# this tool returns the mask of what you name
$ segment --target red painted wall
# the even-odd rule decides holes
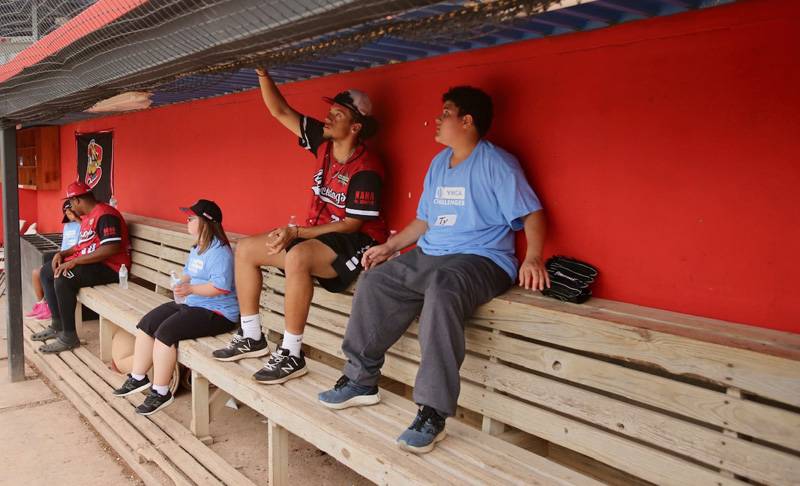
[[[800,228],[796,214],[800,201],[799,137],[800,131],[800,70],[794,22],[800,10],[792,0],[756,0],[590,32],[459,54],[286,85],[282,88],[291,104],[303,112],[322,117],[327,107],[319,99],[352,85],[370,93],[383,129],[376,143],[390,169],[388,216],[392,228],[399,228],[413,217],[424,174],[431,157],[442,148],[433,141],[433,120],[440,108],[440,94],[453,84],[474,84],[494,95],[497,117],[488,138],[517,155],[545,205],[551,225],[545,254],[561,253],[585,259],[602,269],[596,296],[800,333],[800,299],[796,298],[794,280],[800,273]],[[285,222],[290,214],[305,214],[313,160],[296,146],[295,138],[269,117],[256,91],[71,125],[62,128],[63,185],[75,176],[75,131],[114,129],[118,201],[122,210],[179,221],[176,207],[202,196],[215,199],[222,205],[228,230],[248,233],[259,232]],[[54,215],[43,227],[57,229],[59,193],[41,193],[38,206],[40,216]]]
[[[18,189],[19,207],[19,215],[21,220],[25,220],[26,222],[23,228],[23,231],[27,229],[31,223],[38,221],[38,199],[36,191],[25,189]],[[0,218],[0,244],[2,244],[4,240],[4,231],[3,218]],[[2,194],[2,183],[0,183],[0,194]],[[2,209],[2,201],[0,201],[0,209]]]

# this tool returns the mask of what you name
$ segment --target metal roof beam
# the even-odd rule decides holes
[[[596,0],[592,3],[627,13],[644,17],[651,17],[658,14],[658,9],[647,9],[642,2],[636,2],[636,7],[627,2],[624,3],[620,0]]]

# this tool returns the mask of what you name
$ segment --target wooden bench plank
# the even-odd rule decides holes
[[[679,335],[702,341],[740,348],[800,361],[800,334],[788,333],[765,328],[680,313],[598,298],[592,298],[580,306],[585,310],[604,314],[618,323]],[[532,295],[515,287],[507,293],[506,298],[523,301]],[[533,294],[538,300],[546,298]]]
[[[131,216],[124,216],[128,224],[129,232],[132,237],[162,243],[168,246],[188,251],[194,243],[194,238],[187,234],[186,230],[180,231],[158,228],[150,224],[141,224],[134,218],[129,219]]]
[[[132,255],[132,263],[141,266],[145,267],[163,274],[169,282],[169,275],[171,271],[175,271],[177,273],[181,273],[183,269],[183,265],[174,263],[167,260],[161,260],[155,257],[150,256],[143,253],[135,252]],[[165,288],[169,288],[168,284]]]
[[[138,238],[131,238],[131,244],[133,252],[137,252],[143,254],[153,257],[167,260],[179,265],[184,265],[187,260],[189,252],[185,250],[173,248]]]
[[[584,310],[577,304],[569,306],[561,302],[531,295],[512,300],[502,295],[477,310],[475,317],[487,321],[487,327],[570,348],[620,359],[656,365],[671,373],[705,378],[724,386],[733,386],[758,395],[800,408],[800,367],[798,361],[716,344],[615,322],[608,314],[599,315]]]

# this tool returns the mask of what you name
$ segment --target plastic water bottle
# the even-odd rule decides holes
[[[123,263],[123,266],[122,264],[118,273],[119,279],[119,287],[122,289],[128,289],[128,271],[125,265]]]
[[[176,271],[170,271],[171,281],[171,288],[173,291],[174,299],[175,303],[180,304],[184,303],[186,300],[186,296],[179,296],[176,294],[174,292],[175,287],[181,283],[181,279],[177,275]]]

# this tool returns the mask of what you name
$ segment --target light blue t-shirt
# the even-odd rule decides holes
[[[427,255],[472,254],[488,257],[510,275],[512,280],[516,280],[518,263],[515,255],[514,232],[523,228],[522,218],[528,214],[542,209],[540,201],[528,183],[516,158],[504,150],[483,139],[474,149],[468,158],[453,168],[448,167],[453,149],[447,148],[434,157],[424,180],[424,188],[417,210],[417,218],[427,222],[428,229],[418,242],[418,247]]]
[[[225,291],[227,293],[213,297],[208,297],[192,294],[187,297],[185,304],[191,306],[204,308],[221,314],[231,321],[237,322],[239,318],[239,311],[234,282],[234,257],[229,245],[223,246],[215,237],[203,254],[198,254],[198,247],[192,247],[186,264],[184,268],[184,274],[190,276],[190,285],[199,285],[210,283],[217,289]]]
[[[74,247],[78,243],[80,235],[80,223],[72,221],[63,225],[61,251]]]

